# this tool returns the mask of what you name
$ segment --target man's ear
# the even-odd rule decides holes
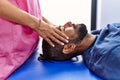
[[[76,46],[74,43],[68,43],[70,44],[65,44],[63,50],[61,51],[65,54],[68,54],[74,51],[74,50]]]
[[[68,26],[72,26],[72,22],[70,21],[66,23],[62,26],[67,27]]]

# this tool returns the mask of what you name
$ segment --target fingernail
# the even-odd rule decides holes
[[[66,40],[67,43],[70,41]]]
[[[69,37],[66,38],[69,39]]]
[[[64,45],[64,43],[61,43],[61,45]]]
[[[52,45],[52,47],[55,47],[55,45]]]

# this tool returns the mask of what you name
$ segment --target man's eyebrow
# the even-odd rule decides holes
[[[75,24],[72,24],[72,26],[75,26]]]
[[[58,28],[61,32],[61,27],[63,27],[59,25]]]
[[[75,29],[75,24],[73,24],[72,25]]]

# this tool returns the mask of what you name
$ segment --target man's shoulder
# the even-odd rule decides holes
[[[116,26],[120,26],[120,23],[113,23],[110,25]]]
[[[120,28],[120,23],[110,23],[112,24],[107,24],[107,26],[106,27],[111,29],[114,28]]]
[[[101,28],[101,29],[92,30],[91,33],[94,34],[100,34],[101,31],[109,31],[107,30],[112,31],[114,31],[115,29],[115,31],[120,29],[120,23],[110,23],[112,24],[107,24],[106,26]]]

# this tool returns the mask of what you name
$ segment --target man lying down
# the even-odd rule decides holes
[[[43,44],[42,46],[43,50],[43,54],[40,54],[39,60],[54,60],[61,61],[70,59],[76,56],[81,55],[83,56],[83,59],[90,70],[92,70],[92,71],[103,79],[108,80],[120,80],[120,23],[108,24],[107,26],[100,30],[93,30],[91,34],[89,33],[88,32],[85,25],[83,24],[72,24],[70,21],[63,26],[59,27],[59,30],[66,34],[69,38],[69,43],[66,44],[62,46],[55,43],[55,47],[51,47],[48,43],[43,40]]]

